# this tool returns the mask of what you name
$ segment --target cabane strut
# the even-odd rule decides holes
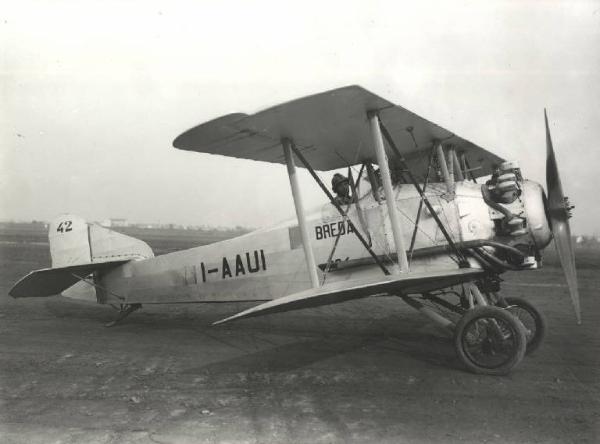
[[[379,124],[382,133],[389,145],[393,150],[410,180],[415,187],[421,198],[444,236],[450,247],[458,259],[459,266],[462,268],[469,268],[470,266],[466,257],[457,247],[437,214],[412,173],[400,151],[395,144],[389,132],[381,120],[379,120]]]

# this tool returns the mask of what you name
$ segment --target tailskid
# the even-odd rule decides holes
[[[132,313],[138,309],[142,308],[142,304],[122,304],[117,316],[114,320],[105,324],[105,327],[112,327],[120,322]]]

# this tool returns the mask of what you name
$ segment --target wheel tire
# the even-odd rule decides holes
[[[480,306],[470,310],[461,318],[456,326],[454,337],[454,343],[457,354],[465,366],[474,373],[490,375],[506,375],[523,359],[526,349],[526,333],[523,324],[507,310],[492,306]],[[477,358],[473,352],[480,346],[474,343],[472,339],[481,339],[481,359]],[[501,358],[499,362],[483,362],[486,358],[496,356]]]
[[[526,354],[530,354],[537,350],[543,341],[546,333],[546,321],[544,316],[537,309],[537,308],[525,299],[518,297],[505,297],[504,300],[506,301],[507,305],[506,309],[523,323],[526,331],[527,344],[526,349]],[[521,310],[525,311],[527,314],[526,318],[522,316]],[[532,326],[534,330],[531,335]]]

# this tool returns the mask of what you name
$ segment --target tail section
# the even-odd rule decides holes
[[[150,247],[143,241],[108,229],[95,224],[86,223],[83,219],[77,216],[66,214],[56,219],[49,225],[49,240],[52,263],[52,268],[57,268],[90,263],[107,262],[119,260],[135,260],[146,259],[154,256]]]
[[[110,269],[125,263],[128,261],[115,261],[113,262],[80,264],[57,268],[49,268],[37,270],[31,272],[16,283],[8,293],[14,298],[29,297],[44,297],[58,294],[79,284],[86,285],[85,283],[78,282],[93,273]],[[78,299],[86,299],[78,292],[74,292],[71,297]]]
[[[105,228],[95,224],[86,223],[82,218],[69,214],[60,216],[49,225],[49,240],[52,264],[51,268],[33,271],[16,283],[9,293],[12,297],[39,297],[55,295],[62,292],[65,296],[78,299],[95,299],[99,301],[96,288],[80,281],[86,278],[95,283],[100,274],[132,260],[143,260],[154,256],[150,247],[143,241]]]
[[[52,264],[52,268],[58,268],[89,263],[92,262],[89,238],[89,225],[82,218],[72,215],[64,215],[59,217],[50,223],[48,234]]]

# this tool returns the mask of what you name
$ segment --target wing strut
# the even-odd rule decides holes
[[[454,177],[453,170],[454,164],[447,163],[442,143],[441,141],[437,141],[436,146],[438,161],[446,186],[447,192],[449,194],[454,194]],[[452,166],[452,172],[451,174],[449,167]]]
[[[309,275],[313,289],[320,287],[314,255],[310,241],[305,213],[294,161],[292,153],[292,142],[288,139],[282,139],[282,144],[285,157],[290,184],[301,235],[302,243]]]
[[[306,159],[292,142],[291,147],[294,153],[307,169],[313,178],[329,199],[332,204],[338,211],[342,217],[347,218],[349,225],[351,223],[354,233],[386,276],[390,274],[390,272],[379,257],[375,253],[357,228],[341,207],[335,200],[331,193],[323,183]]]
[[[450,248],[454,252],[458,259],[459,266],[462,268],[466,268],[470,267],[468,260],[465,256],[457,247],[437,214],[432,207],[423,190],[418,183],[415,178],[401,153],[395,144],[383,122],[379,121],[381,131],[389,145],[396,155],[402,166],[405,170],[410,180],[415,187],[425,205],[446,239]]]
[[[381,132],[379,117],[375,112],[369,112],[368,117],[372,134],[374,147],[380,172],[390,220],[398,260],[399,272],[402,273],[409,271],[408,261],[405,248],[403,234],[398,214],[388,163],[385,152],[384,144]]]
[[[454,172],[456,176],[456,180],[460,181],[464,181],[465,180],[457,154],[455,148],[451,148],[450,151],[451,162],[453,163],[454,167]]]

